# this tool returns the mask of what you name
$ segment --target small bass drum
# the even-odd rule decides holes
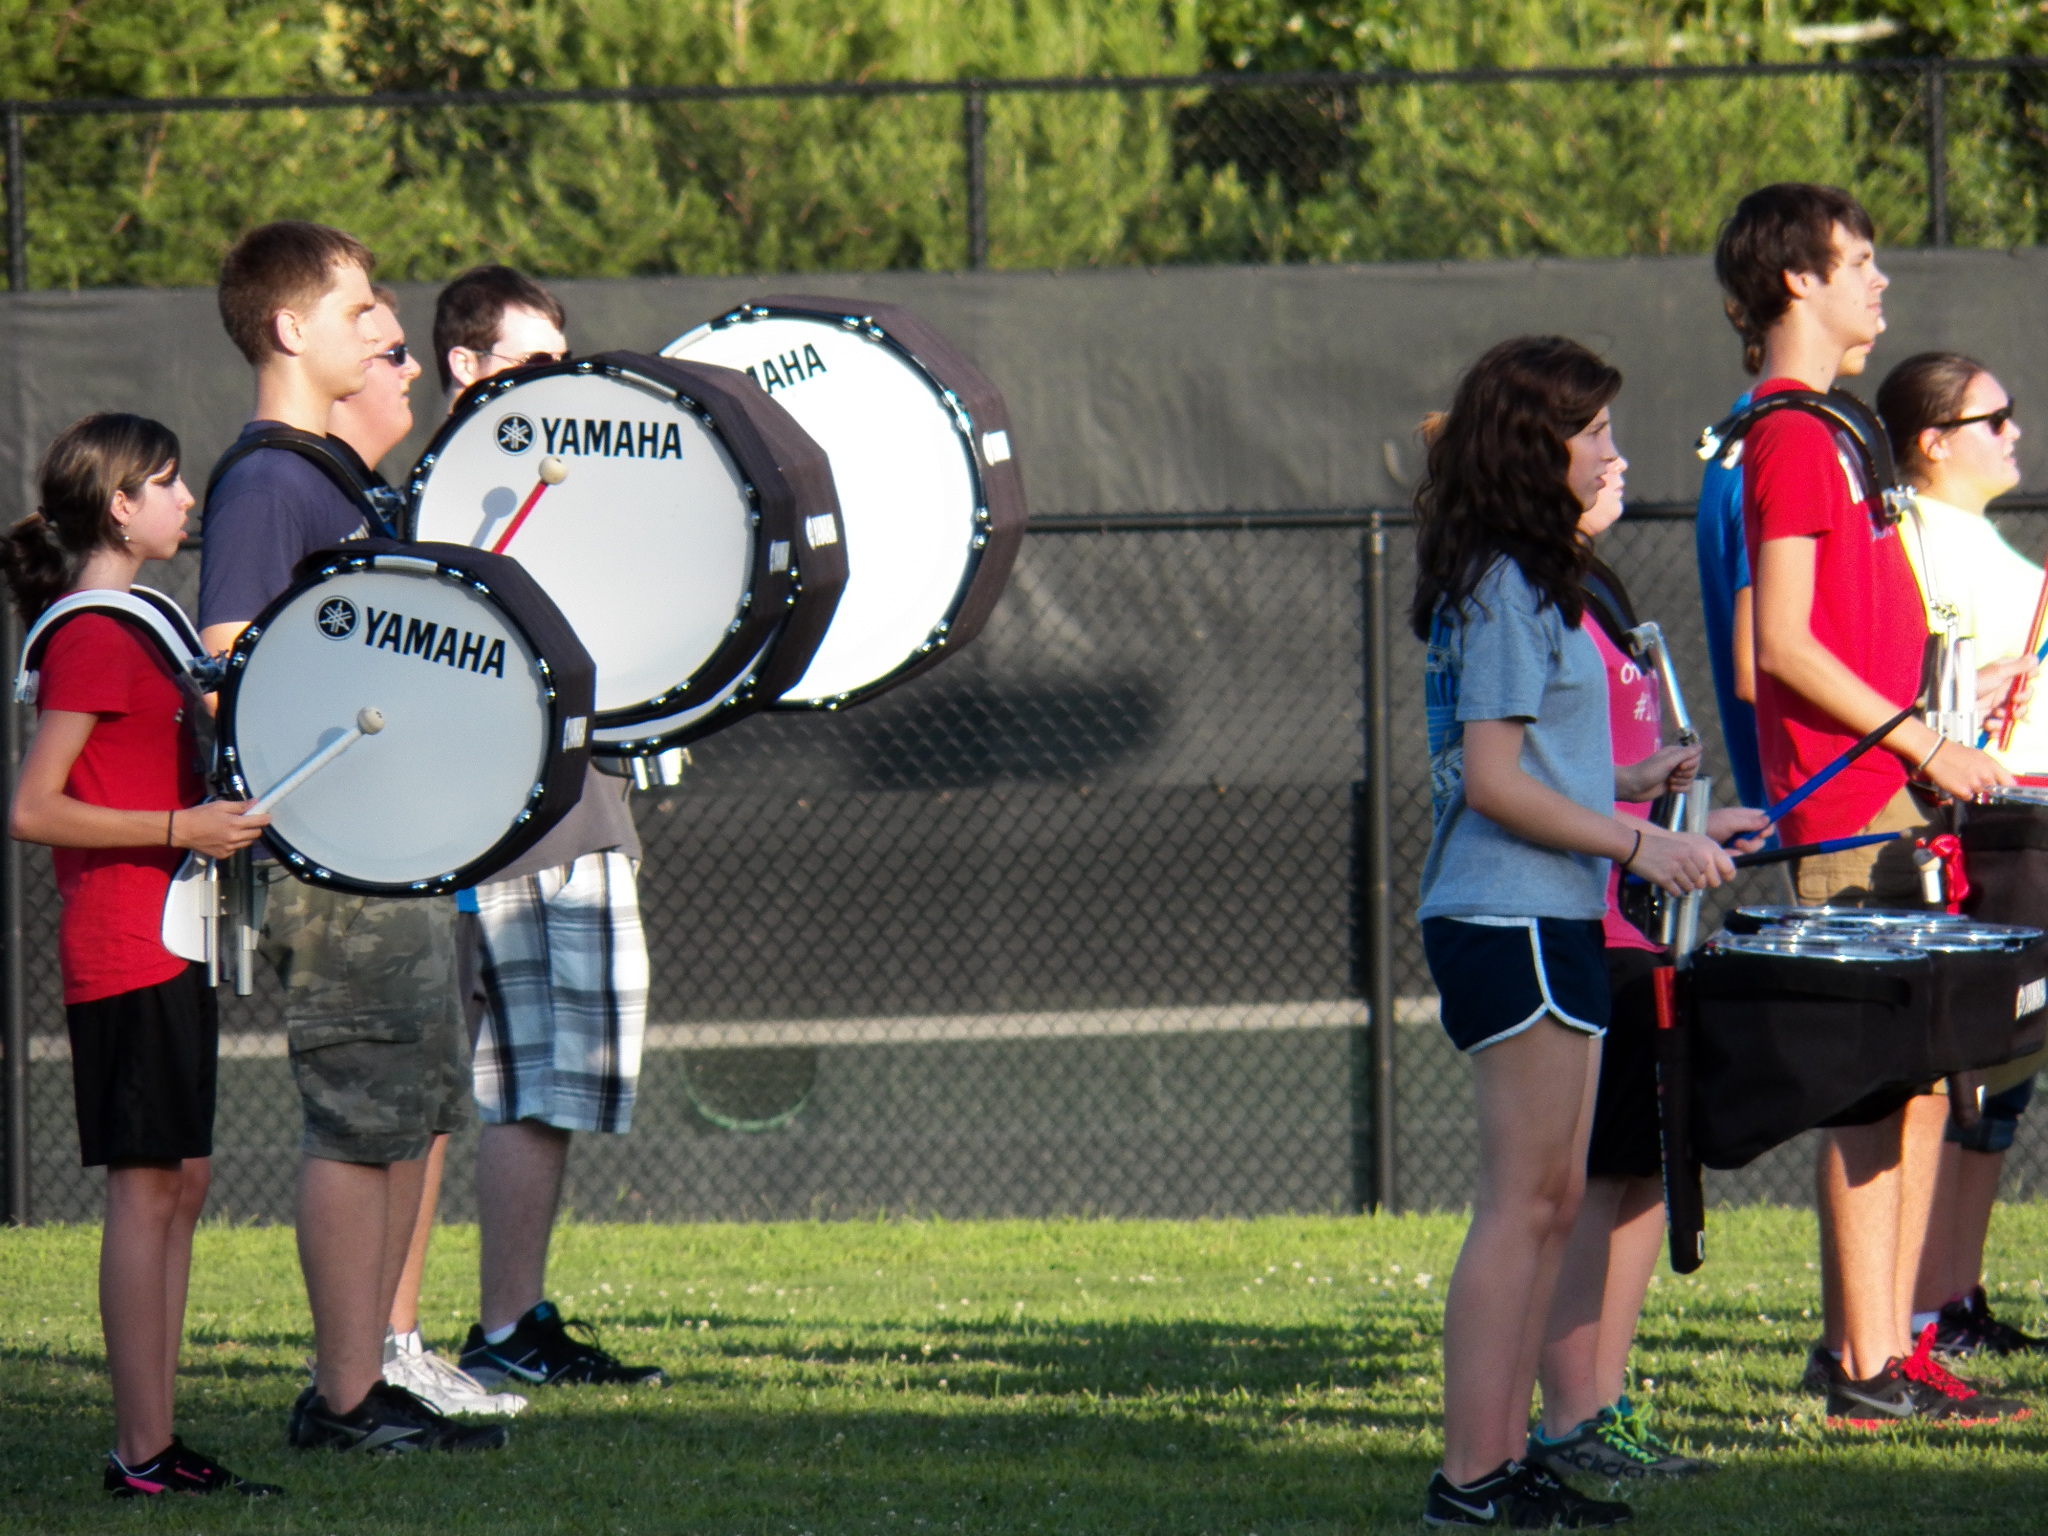
[[[515,560],[457,546],[371,540],[315,553],[300,565],[298,580],[241,633],[228,658],[219,696],[218,755],[223,792],[241,800],[258,798],[346,731],[364,708],[382,713],[383,729],[358,741],[276,806],[266,840],[290,873],[314,883],[371,896],[434,896],[485,880],[536,843],[579,800],[588,756],[594,677],[591,659],[559,610]]]
[[[901,306],[860,300],[789,296],[751,300],[670,343],[662,355],[741,369],[786,409],[829,456],[845,524],[850,572],[847,589],[816,656],[774,705],[783,709],[833,709],[873,697],[954,653],[980,632],[1008,580],[1028,517],[1005,404],[993,384],[928,324]]]
[[[410,535],[494,550],[519,559],[560,607],[597,662],[597,708],[592,748],[602,756],[633,757],[709,734],[769,702],[808,667],[846,583],[846,552],[830,467],[822,451],[776,402],[727,369],[619,352],[499,373],[471,387],[415,467],[408,488]]]

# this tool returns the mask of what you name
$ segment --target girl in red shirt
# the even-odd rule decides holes
[[[243,803],[201,803],[204,779],[191,717],[200,706],[150,641],[123,619],[88,610],[52,633],[41,663],[37,732],[22,765],[10,816],[13,837],[52,846],[61,901],[59,945],[83,1163],[108,1169],[99,1289],[118,1440],[107,1461],[104,1487],[118,1497],[227,1490],[254,1495],[279,1491],[238,1477],[173,1436],[173,1398],[193,1235],[209,1184],[217,1047],[217,1005],[202,968],[170,953],[160,941],[162,911],[170,880],[186,849],[221,858],[253,843],[269,818],[243,814]],[[55,439],[38,469],[40,507],[0,541],[0,566],[25,625],[69,592],[130,589],[143,562],[176,554],[193,499],[179,475],[179,443],[166,427],[135,415],[88,416]]]

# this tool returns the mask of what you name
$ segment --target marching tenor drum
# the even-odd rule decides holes
[[[560,607],[596,662],[597,678],[592,750],[610,757],[638,757],[703,736],[770,702],[808,668],[846,582],[846,547],[826,455],[776,402],[731,370],[623,352],[500,372],[470,387],[416,466],[408,486],[410,537],[476,546],[516,558]]]
[[[365,540],[307,556],[296,581],[242,632],[229,655],[218,695],[219,791],[236,799],[275,799],[266,840],[291,874],[313,883],[374,896],[442,894],[487,878],[536,843],[580,798],[589,750],[594,681],[591,658],[557,607],[513,558],[458,546]]]
[[[1784,929],[1718,936],[1696,955],[1687,981],[1692,999],[1690,1142],[1693,1155],[1710,1168],[1734,1169],[1814,1126],[1876,1122],[1899,1107],[1933,1078],[1928,1059],[1940,981],[1928,952],[1874,937]]]
[[[2037,781],[1992,788],[1980,802],[1965,806],[1959,832],[1970,890],[1961,905],[1969,915],[1992,921],[2027,924],[2048,922],[2048,786]]]
[[[1017,554],[1027,514],[1006,408],[995,386],[928,324],[900,306],[869,301],[807,297],[769,297],[745,303],[670,343],[662,355],[742,369],[791,414],[828,454],[844,520],[850,575],[837,612],[808,669],[781,693],[776,708],[832,709],[865,700],[932,666],[978,634],[999,598]]]

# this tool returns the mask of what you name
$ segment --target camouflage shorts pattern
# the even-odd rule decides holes
[[[455,985],[454,906],[451,898],[397,899],[354,896],[279,877],[269,888],[262,951],[286,989],[285,1020],[290,1060],[304,1110],[303,1152],[336,1161],[372,1164],[411,1160],[425,1155],[434,1134],[455,1131],[467,1122],[472,1052]]]

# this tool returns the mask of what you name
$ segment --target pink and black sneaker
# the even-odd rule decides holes
[[[1931,1412],[1927,1414],[1948,1423],[1962,1425],[2024,1420],[2032,1414],[2029,1406],[2019,1400],[1999,1398],[1980,1391],[1946,1371],[1934,1355],[1938,1327],[1931,1323],[1921,1332],[1914,1353],[1900,1364],[1900,1373]]]
[[[129,1468],[114,1451],[108,1454],[103,1486],[108,1495],[118,1498],[151,1497],[167,1494],[208,1495],[224,1491],[252,1498],[279,1496],[285,1491],[280,1487],[241,1478],[211,1458],[188,1448],[176,1437],[167,1448],[145,1464]]]

